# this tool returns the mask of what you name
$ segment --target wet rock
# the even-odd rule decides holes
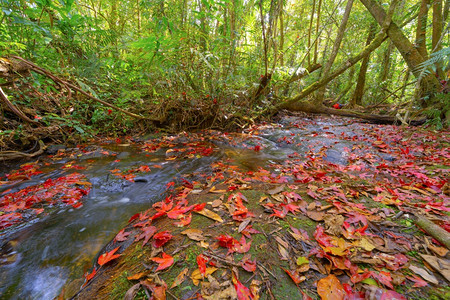
[[[57,154],[58,151],[62,150],[66,150],[67,147],[64,145],[52,145],[48,146],[46,150],[45,149],[46,154],[53,155]]]

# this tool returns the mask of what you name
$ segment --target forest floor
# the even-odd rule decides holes
[[[340,131],[323,117],[307,117],[301,115],[284,118],[283,125],[291,130],[289,134],[277,137],[276,143],[280,148],[307,145],[305,153],[292,152],[282,161],[262,163],[238,158],[220,160],[211,164],[211,172],[168,183],[166,189],[167,197],[150,208],[131,217],[128,223],[99,254],[90,273],[66,285],[59,298],[92,299],[186,299],[345,299],[448,299],[450,275],[449,252],[444,244],[450,230],[448,173],[450,169],[450,135],[444,131],[434,131],[421,128],[372,125],[345,119]],[[141,145],[143,151],[166,150],[167,160],[185,160],[194,155],[211,155],[212,148],[198,147],[189,152],[173,146],[178,140],[191,143],[211,139],[212,133],[206,131],[195,134],[184,133],[170,138],[149,140]],[[256,125],[240,134],[214,133],[230,143],[243,144],[252,137],[262,136],[279,127],[281,123]],[[444,236],[434,237],[416,225],[416,217],[426,218],[446,230]],[[147,172],[142,168],[133,171],[111,170],[112,174],[133,181],[134,173]],[[334,153],[328,150],[340,142],[348,146],[336,148],[340,155],[336,161],[330,160]],[[245,145],[247,151],[264,152],[265,144]],[[304,136],[299,133],[313,124],[317,129]],[[325,144],[311,144],[309,138],[321,137]],[[81,179],[75,179],[80,187],[86,186]]]

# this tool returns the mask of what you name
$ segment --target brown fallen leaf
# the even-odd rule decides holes
[[[420,276],[427,281],[437,285],[439,283],[435,276],[429,273],[424,269],[410,264],[409,269],[415,273]]]
[[[146,276],[147,274],[147,272],[142,272],[135,274],[127,277],[128,280],[138,280]]]
[[[428,248],[438,255],[442,257],[445,257],[447,255],[448,251],[449,250],[443,247],[435,246],[431,244],[430,244],[426,246],[428,247]]]
[[[281,186],[277,186],[267,191],[268,194],[273,195],[277,194],[283,191],[285,187],[284,185],[279,185]]]
[[[420,254],[421,257],[438,272],[449,282],[450,282],[450,261],[447,259],[443,259],[428,255]]]
[[[218,199],[217,199],[215,200],[211,203],[211,205],[214,209],[215,208],[219,207],[222,203],[222,201]]]
[[[186,276],[189,270],[190,269],[186,268],[182,270],[175,279],[171,287],[170,287],[171,289],[181,284],[186,278]]]
[[[318,222],[323,220],[324,218],[325,213],[323,212],[313,211],[307,210],[306,213],[307,216],[311,219]]]
[[[345,220],[343,216],[339,214],[335,215],[329,214],[327,214],[323,216],[323,217],[325,224],[325,232],[326,232],[332,235],[339,236],[342,232],[343,228],[342,226]]]
[[[203,241],[207,239],[203,236],[203,231],[199,229],[190,228],[192,229],[188,229],[181,232],[181,234],[187,235],[191,240],[199,241]]]
[[[136,284],[129,288],[124,297],[124,300],[133,300],[135,297],[140,288],[141,284],[139,283]]]
[[[223,219],[216,213],[215,213],[208,209],[204,208],[204,209],[200,211],[196,211],[196,213],[197,213],[204,216],[209,218],[218,222],[223,222]]]

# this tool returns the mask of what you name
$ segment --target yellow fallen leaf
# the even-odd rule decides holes
[[[227,191],[223,189],[221,190],[216,190],[215,186],[214,186],[208,191],[211,193],[226,193]]]
[[[362,239],[358,241],[355,242],[356,246],[360,247],[367,251],[372,251],[372,250],[377,247],[371,243],[366,237],[362,237]]]
[[[223,219],[217,214],[208,209],[204,208],[203,210],[195,212],[197,213],[204,216],[214,220],[218,222],[223,222]]]
[[[191,275],[191,279],[196,287],[199,283],[203,278],[203,277],[199,269],[197,269],[193,271]],[[218,268],[212,267],[207,267],[205,273],[205,277],[214,273],[217,269]]]

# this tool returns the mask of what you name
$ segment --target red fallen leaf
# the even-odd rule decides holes
[[[239,245],[239,242],[232,237],[228,235],[221,235],[218,237],[215,238],[219,241],[219,246],[226,248],[230,251],[228,252],[234,252],[234,250],[233,250],[236,245]]]
[[[297,285],[302,282],[306,280],[306,277],[302,275],[301,277],[298,272],[294,271],[292,272],[284,268],[282,268],[290,277],[296,285]]]
[[[208,260],[208,258],[202,254],[199,254],[196,259],[201,274],[204,278],[206,271],[206,263]]]
[[[182,227],[186,226],[190,224],[192,218],[192,214],[190,213],[186,215],[182,215],[179,220],[179,222],[175,222],[174,225],[178,227]]]
[[[158,248],[162,246],[168,242],[173,237],[170,233],[169,231],[163,231],[158,233],[153,236],[152,246],[156,248]]]
[[[331,237],[326,234],[325,234],[323,226],[317,225],[316,230],[314,233],[314,238],[322,245],[326,247],[335,247],[335,246],[332,242],[332,241]]]
[[[338,278],[335,275],[331,274],[326,277],[319,280],[317,284],[317,291],[323,300],[327,299],[328,300],[340,300],[344,299],[345,293],[344,289]]]
[[[96,274],[96,270],[97,271],[95,267],[90,274],[86,273],[85,275],[86,283],[92,279]]]
[[[206,205],[206,203],[200,203],[202,204],[197,204],[193,207],[193,211],[197,211],[196,212],[203,210]]]
[[[406,276],[406,278],[414,282],[415,284],[414,283],[413,287],[422,287],[428,285],[428,283],[419,277],[415,275],[411,276]]]
[[[246,237],[249,238],[251,238],[251,234],[258,234],[262,233],[252,227],[252,225],[248,225],[245,229],[240,232]]]
[[[111,261],[119,257],[121,255],[119,254],[113,254],[120,248],[118,247],[106,253],[104,253],[98,257],[98,264],[102,266]]]
[[[244,256],[243,260],[241,260],[241,264],[242,268],[249,272],[254,272],[256,269],[256,259],[252,261],[251,261],[249,257],[247,258]]]
[[[142,227],[142,232],[140,235],[136,236],[136,241],[141,240],[139,239],[144,239],[143,244],[143,246],[147,243],[150,238],[154,235],[157,230],[158,229],[154,226],[148,226],[143,228]]]
[[[174,186],[175,184],[176,183],[172,181],[172,182],[167,183],[166,185],[166,189],[170,189],[169,188]]]
[[[269,216],[272,217],[270,216],[275,216],[277,217],[282,218],[286,217],[287,213],[287,210],[283,208],[283,211],[275,210],[277,209],[272,209],[274,213]]]
[[[249,251],[251,246],[251,241],[247,243],[245,238],[243,235],[238,243],[234,245],[233,250],[233,251],[243,254],[241,253],[245,253]]]
[[[391,274],[388,272],[380,271],[379,273],[373,272],[372,273],[372,277],[376,279],[379,282],[383,284],[391,289],[395,289],[394,288],[391,282],[392,280]]]
[[[345,300],[364,300],[365,298],[365,293],[361,291],[362,292],[353,292],[352,288],[351,288],[350,284],[346,283],[342,283],[343,287],[346,294]]]
[[[249,289],[242,284],[236,277],[233,272],[233,276],[232,279],[237,295],[238,300],[250,300],[254,298]]]
[[[259,152],[261,150],[261,146],[257,145],[255,146],[254,146],[253,150],[257,152]]]
[[[130,232],[125,232],[125,229],[123,229],[120,231],[119,232],[114,239],[114,241],[118,242],[122,242],[126,240],[127,240],[127,238],[130,234]]]
[[[159,264],[158,268],[155,270],[156,272],[167,268],[171,266],[172,265],[174,261],[173,257],[169,255],[164,252],[162,252],[162,258],[154,257],[156,258],[151,258],[151,260]]]

